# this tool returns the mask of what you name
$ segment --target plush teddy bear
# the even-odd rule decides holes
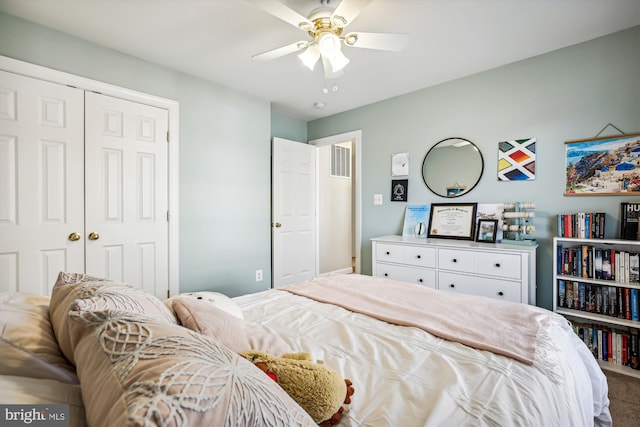
[[[344,409],[342,403],[349,404],[354,393],[354,388],[351,381],[343,378],[340,374],[320,363],[313,362],[309,353],[293,353],[285,354],[281,357],[275,357],[260,351],[251,350],[242,352],[239,354],[256,365],[275,381],[310,415],[315,422],[324,427],[340,423]]]

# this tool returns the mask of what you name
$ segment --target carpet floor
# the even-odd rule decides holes
[[[640,379],[608,371],[604,371],[607,378],[609,388],[610,410],[612,417],[614,427],[636,427],[640,426]]]

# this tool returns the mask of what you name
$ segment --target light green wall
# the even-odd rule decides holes
[[[537,304],[549,308],[552,304],[552,239],[555,234],[556,214],[584,211],[606,211],[606,236],[612,238],[617,237],[620,202],[640,199],[636,197],[563,197],[565,141],[594,137],[608,122],[629,133],[640,131],[640,26],[608,36],[420,91],[308,123],[308,137],[313,139],[358,129],[363,132],[362,155],[362,247],[363,273],[371,274],[371,245],[369,239],[380,235],[401,233],[405,203],[389,203],[391,153],[410,152],[410,170],[408,204],[419,204],[452,201],[434,195],[428,191],[420,175],[423,157],[432,145],[445,138],[458,137],[469,139],[478,145],[484,157],[485,169],[479,185],[469,194],[454,200],[461,202],[496,203],[515,201],[531,201],[536,203],[536,236],[539,243],[537,269]],[[527,182],[497,182],[498,143],[503,140],[537,137],[536,180]],[[382,206],[373,206],[372,200],[375,193],[383,193],[386,201]],[[617,133],[610,127],[604,135]]]
[[[135,90],[179,101],[180,105],[180,195],[180,291],[217,290],[232,296],[269,288],[271,279],[270,244],[270,104],[266,101],[90,43],[5,14],[0,14],[0,54],[17,59]],[[264,282],[255,282],[256,269],[264,269]]]
[[[301,142],[307,142],[307,125],[305,121],[294,119],[276,112],[272,110],[271,121],[271,136]]]

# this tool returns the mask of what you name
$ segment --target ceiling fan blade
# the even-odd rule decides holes
[[[408,45],[410,38],[408,34],[388,33],[353,32],[344,36],[345,45],[353,47],[390,51],[401,51]]]
[[[296,52],[305,48],[310,44],[306,41],[300,41],[288,45],[265,52],[252,56],[252,58],[256,60],[267,61]]]
[[[342,0],[334,11],[331,17],[332,22],[339,27],[344,27],[354,21],[361,12],[372,0]]]
[[[296,27],[306,31],[314,28],[313,24],[306,18],[277,0],[246,0],[249,2],[254,4],[266,12]]]

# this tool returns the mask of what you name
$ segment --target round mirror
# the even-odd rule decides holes
[[[458,197],[469,192],[477,185],[482,175],[484,163],[482,155],[476,145],[464,138],[448,138],[437,143],[429,150],[424,159],[422,167],[422,176],[427,187],[435,194],[444,197]]]

